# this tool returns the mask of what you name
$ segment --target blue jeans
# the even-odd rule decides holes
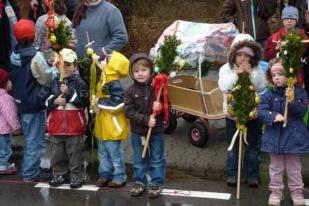
[[[148,182],[146,176],[147,173],[149,172],[151,179],[149,185],[152,186],[159,186],[163,185],[165,181],[165,177],[166,163],[164,153],[164,137],[163,133],[154,134],[150,137],[149,146],[146,155],[144,159],[142,157],[143,147],[140,135],[135,133],[131,132],[131,141],[133,149],[134,154],[133,167],[133,178],[135,182],[146,186]]]
[[[258,118],[249,121],[246,125],[247,129],[248,129],[247,138],[249,145],[244,144],[245,153],[244,154],[244,175],[246,180],[258,180],[259,176],[259,152],[260,146],[261,130]],[[232,150],[227,152],[227,177],[236,177],[238,168],[238,145],[239,139],[237,139]],[[236,121],[226,118],[226,136],[229,144],[233,136],[236,131]]]
[[[3,171],[7,169],[10,165],[9,160],[12,154],[11,143],[11,135],[9,134],[0,134],[0,171]]]
[[[45,112],[37,112],[39,113],[23,114],[20,115],[20,120],[24,135],[26,139],[23,158],[22,165],[21,175],[24,180],[31,180],[40,173],[40,159],[45,150]]]
[[[108,180],[115,180],[121,182],[125,182],[127,179],[127,177],[125,169],[125,165],[122,146],[121,144],[122,142],[121,140],[117,140],[105,141],[98,140],[98,150],[99,160],[100,162],[98,172],[99,172],[99,176],[104,178]]]

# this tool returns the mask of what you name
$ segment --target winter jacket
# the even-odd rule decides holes
[[[148,130],[148,123],[150,119],[150,115],[152,114],[152,104],[155,99],[153,88],[150,84],[141,84],[134,82],[125,92],[124,100],[125,106],[125,113],[130,122],[131,127],[131,131],[137,133],[141,135],[146,135]],[[156,116],[156,124],[152,130],[152,134],[159,133],[164,131],[164,121],[163,114],[161,113]]]
[[[104,85],[105,88],[108,88],[109,94],[102,95],[99,99],[98,106],[100,109],[100,113],[96,115],[95,128],[95,135],[98,139],[103,140],[120,140],[127,139],[129,132],[129,125],[124,113],[124,103],[123,101],[124,91],[119,80],[114,80]]]
[[[245,46],[250,48],[254,51],[254,56],[250,60],[251,67],[250,79],[257,92],[262,92],[265,88],[267,84],[266,77],[263,71],[258,67],[258,63],[262,56],[262,48],[252,39],[250,39],[248,34],[240,34],[235,37],[232,43],[230,51],[228,58],[228,62],[221,67],[219,71],[219,75],[218,84],[220,89],[223,93],[223,109],[224,113],[228,115],[227,110],[227,95],[234,86],[238,79],[238,76],[234,69],[237,67],[235,63],[236,61],[236,52],[240,49]]]
[[[14,98],[7,93],[5,89],[0,88],[0,134],[8,134],[20,129],[20,124],[17,115],[17,111],[16,106],[14,100]]]
[[[269,17],[270,17],[275,13],[276,9],[276,0],[225,0],[223,3],[223,7],[222,14],[223,22],[233,22],[238,28],[241,33],[242,31],[242,26],[244,21],[244,32],[252,35],[257,41],[262,40],[267,38],[270,34],[267,21]],[[251,2],[253,2],[254,8],[254,15],[252,15],[251,8]],[[254,30],[256,34],[256,37],[254,37]],[[255,21],[251,21],[253,17]]]
[[[278,88],[271,88],[265,93],[261,96],[261,102],[258,108],[258,116],[261,121],[265,123],[265,129],[264,133],[262,137],[261,150],[267,152],[274,154],[294,154],[309,153],[309,133],[307,128],[303,121],[303,118],[306,112],[307,108],[307,96],[305,90],[297,86],[295,88],[295,94],[294,101],[288,105],[288,116],[286,128],[282,126],[282,122],[278,122],[274,123],[275,118],[278,113],[284,114],[285,103],[286,99],[285,94],[285,88],[280,87]]]
[[[100,110],[99,114],[96,114],[95,127],[95,135],[98,139],[103,140],[120,140],[127,139],[129,132],[129,124],[124,112],[124,104],[123,100],[124,96],[124,91],[119,79],[127,76],[129,71],[129,61],[126,57],[119,53],[114,51],[111,56],[109,62],[103,70],[104,74],[105,83],[98,83],[104,86],[100,86],[99,91],[97,94],[98,102],[98,106]]]
[[[34,76],[33,76],[31,68],[31,62],[37,52],[36,48],[31,46],[26,48],[21,48],[17,44],[17,49],[12,53],[11,58],[10,75],[13,87],[13,95],[17,104],[17,108],[18,114],[33,113],[39,112],[45,108],[42,105],[43,98],[41,100],[39,93],[42,86],[40,84]]]
[[[81,135],[85,132],[87,125],[84,108],[86,107],[89,101],[89,96],[88,87],[85,82],[81,79],[79,75],[75,74],[70,77],[64,79],[64,83],[68,86],[69,90],[68,94],[65,96],[67,104],[64,107],[53,103],[56,98],[61,95],[60,88],[61,84],[59,80],[59,76],[53,80],[49,87],[45,87],[41,90],[40,95],[42,95],[45,100],[45,105],[48,109],[49,113],[47,120],[47,130],[49,134],[56,136],[72,136]]]
[[[288,35],[288,31],[284,28],[281,28],[281,29],[269,37],[265,43],[264,48],[264,58],[269,61],[275,57],[276,57],[277,52],[275,48],[277,44],[284,36]],[[305,39],[307,39],[307,37],[304,30],[303,29],[299,29],[297,28],[296,30],[297,34]],[[303,46],[303,51],[305,51],[306,47],[305,43]]]

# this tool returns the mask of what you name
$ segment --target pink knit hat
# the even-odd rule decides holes
[[[241,48],[236,51],[236,53],[244,53],[249,55],[250,56],[254,56],[253,50],[250,48],[246,46],[245,46]]]

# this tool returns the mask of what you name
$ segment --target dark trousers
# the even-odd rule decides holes
[[[76,178],[80,179],[83,178],[83,169],[81,164],[82,160],[82,136],[51,136],[51,152],[52,156],[51,163],[54,175],[65,175],[70,174],[70,178],[72,179]]]
[[[260,124],[258,119],[253,119],[246,124],[247,129],[247,140],[249,145],[244,144],[244,160],[243,164],[244,174],[246,180],[254,180],[259,178],[259,154],[261,134],[261,129]],[[236,177],[238,168],[238,157],[239,139],[237,139],[232,150],[227,152],[227,176],[232,176]],[[235,121],[228,118],[226,118],[226,137],[229,145],[232,139],[237,129]]]

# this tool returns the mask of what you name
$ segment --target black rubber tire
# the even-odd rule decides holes
[[[198,147],[202,147],[206,145],[208,140],[208,132],[206,127],[200,122],[194,122],[190,127],[189,129],[189,133],[188,134],[191,142],[194,146]]]

